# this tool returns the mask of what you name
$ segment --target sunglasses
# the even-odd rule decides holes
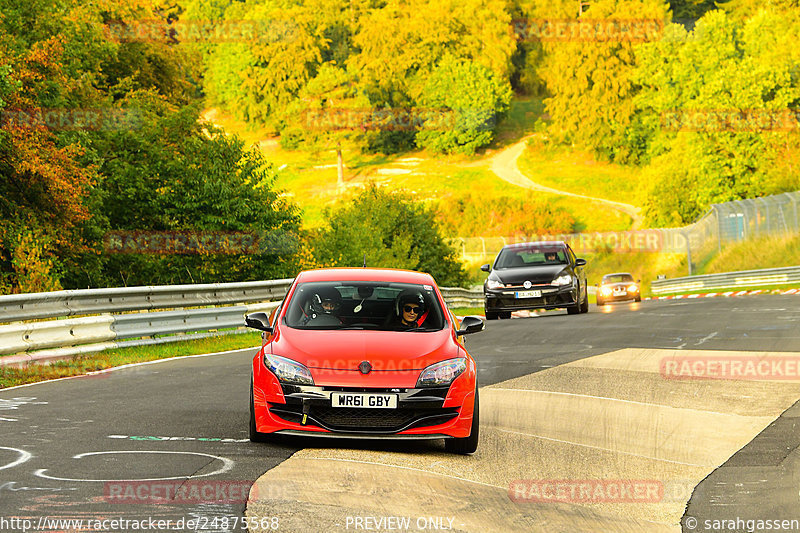
[[[405,313],[412,313],[419,314],[422,308],[418,306],[406,305],[403,307]]]

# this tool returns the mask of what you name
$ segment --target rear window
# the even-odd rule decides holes
[[[556,264],[567,264],[567,254],[566,250],[563,246],[553,245],[533,245],[526,247],[522,247],[504,248],[499,254],[494,266],[495,269],[505,269],[539,265]]]
[[[306,282],[298,285],[288,305],[284,320],[287,326],[298,329],[318,329],[331,330],[346,329],[423,331],[438,331],[445,327],[444,311],[440,305],[433,286],[401,283],[361,281],[357,282]],[[401,316],[404,304],[418,312],[414,328],[402,323]]]

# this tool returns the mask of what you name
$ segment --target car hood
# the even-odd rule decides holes
[[[549,283],[563,271],[569,267],[565,264],[557,265],[544,265],[494,270],[490,276],[506,284],[521,285],[525,281],[529,281],[534,284]]]
[[[299,362],[311,369],[324,369],[357,371],[361,362],[367,361],[371,364],[373,371],[400,371],[421,370],[431,364],[458,356],[458,346],[447,328],[437,332],[417,332],[358,330],[321,331],[317,330],[300,330],[283,327],[280,336],[267,346],[273,354],[289,358]]]

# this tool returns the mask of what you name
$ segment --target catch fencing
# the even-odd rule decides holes
[[[504,245],[522,242],[558,240],[567,241],[577,254],[608,250],[621,253],[632,252],[678,253],[687,255],[690,276],[695,270],[694,266],[702,257],[721,251],[723,246],[760,237],[793,235],[800,232],[800,190],[766,197],[713,204],[709,210],[692,224],[682,227],[595,233],[570,233],[497,237],[469,237],[453,239],[452,243],[460,252],[461,258],[466,261],[492,260]]]

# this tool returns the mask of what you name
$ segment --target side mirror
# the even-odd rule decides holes
[[[269,319],[266,313],[258,312],[245,316],[245,325],[248,327],[271,333],[274,331],[270,324]]]
[[[460,336],[468,334],[476,333],[484,330],[485,326],[484,321],[480,318],[476,316],[466,316],[461,323],[461,329],[457,330],[456,335]]]
[[[480,269],[481,270],[485,272],[489,272],[491,271],[491,267],[490,264],[485,264],[481,266]]]
[[[585,259],[581,258],[577,258],[575,262],[575,266],[578,267],[586,266],[587,262]]]

